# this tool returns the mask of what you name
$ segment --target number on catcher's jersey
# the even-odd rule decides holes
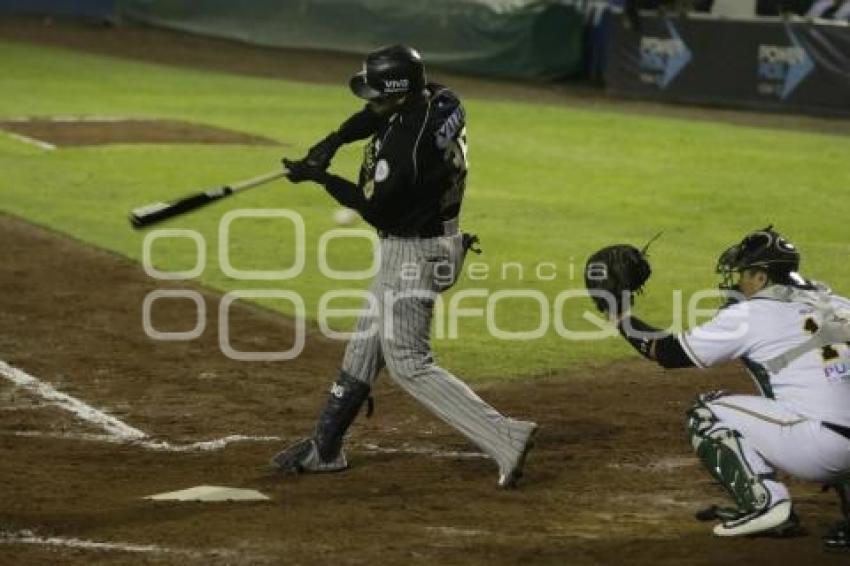
[[[750,368],[761,368],[779,355],[806,342],[822,323],[817,313],[808,305],[802,303],[755,299],[736,304],[722,310],[710,321],[680,335],[680,342],[695,364],[702,367],[715,365],[724,361],[745,357]],[[809,351],[778,372],[766,375],[767,382],[774,398],[785,403],[800,415],[850,426],[850,352],[850,348],[843,343]],[[832,294],[829,299],[836,311],[850,308],[850,300]]]
[[[837,349],[837,345],[827,345],[821,348],[821,354],[824,362],[829,362],[840,358],[841,357]],[[814,318],[809,317],[805,319],[804,330],[809,333],[812,334],[816,333],[820,328]],[[850,346],[849,342],[846,346]]]

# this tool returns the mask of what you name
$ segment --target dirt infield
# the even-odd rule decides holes
[[[150,120],[107,118],[77,117],[45,118],[23,118],[8,120],[0,120],[0,129],[15,133],[40,142],[45,142],[55,146],[74,146],[137,143],[153,143],[162,144],[177,143],[271,145],[277,143],[267,138],[210,126],[173,120]]]
[[[146,294],[157,287],[138,265],[105,252],[94,250],[16,219],[0,215],[0,241],[4,241],[4,260],[0,265],[0,359],[51,386],[149,435],[150,443],[117,443],[117,437],[3,378],[0,383],[0,564],[246,563],[351,564],[620,564],[626,555],[633,564],[830,564],[844,559],[822,553],[817,536],[837,515],[836,501],[810,484],[792,483],[797,506],[811,535],[787,540],[716,540],[691,516],[698,507],[724,499],[693,459],[683,433],[683,412],[697,391],[722,387],[749,392],[749,382],[735,366],[711,373],[663,372],[644,362],[577,368],[555,377],[483,388],[482,395],[509,414],[537,419],[543,427],[520,491],[496,491],[494,465],[382,379],[377,390],[377,415],[355,424],[348,472],[329,476],[279,477],[269,472],[266,462],[279,446],[309,430],[340,357],[342,345],[311,334],[304,354],[293,362],[237,363],[221,355],[214,330],[191,342],[156,342],[143,333],[140,307]],[[284,344],[293,336],[290,321],[255,308],[234,308],[232,327],[242,349]],[[272,497],[271,503],[166,504],[143,501],[142,496],[204,484],[254,488]],[[183,331],[195,318],[191,301],[164,298],[166,308],[154,308],[153,324],[158,330]],[[223,438],[232,435],[281,438],[238,442],[211,450],[169,451],[155,449],[155,441],[176,445]],[[210,317],[208,329],[215,329],[218,295],[202,290]]]

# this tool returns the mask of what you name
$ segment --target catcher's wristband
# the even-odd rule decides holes
[[[651,360],[655,359],[652,354],[653,348],[653,340],[649,334],[659,335],[660,330],[645,323],[636,317],[632,316],[628,311],[619,318],[617,326],[620,333],[627,342],[639,353],[644,357]]]
[[[632,347],[645,358],[658,362],[661,366],[668,369],[694,367],[696,366],[682,347],[676,336],[649,325],[636,317],[626,314],[621,319],[618,325],[618,329],[621,334]]]

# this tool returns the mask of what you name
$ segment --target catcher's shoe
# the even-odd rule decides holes
[[[762,510],[726,520],[714,527],[713,531],[715,535],[724,537],[735,536],[766,535],[779,537],[790,536],[799,533],[799,521],[793,510],[791,502],[787,500],[782,500],[774,505]]]
[[[830,551],[840,551],[838,552],[850,551],[850,526],[846,520],[842,520],[833,525],[827,533],[822,538],[824,549]]]
[[[747,513],[736,508],[730,507],[723,507],[716,505],[712,505],[700,510],[695,513],[695,518],[700,521],[714,521],[718,520],[723,521],[729,521],[738,519],[747,514]]]
[[[272,458],[271,463],[278,471],[286,473],[298,473],[309,472],[314,473],[345,471],[348,465],[342,449],[332,461],[323,461],[320,457],[316,443],[313,438],[306,438],[286,448]]]
[[[498,487],[502,489],[514,489],[523,474],[523,468],[527,455],[534,446],[534,438],[538,430],[538,424],[531,422],[526,422],[516,421],[520,425],[524,425],[526,429],[524,444],[522,449],[517,455],[516,459],[508,466],[504,467],[500,467],[498,483]]]

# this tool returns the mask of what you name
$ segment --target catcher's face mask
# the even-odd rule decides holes
[[[718,286],[721,291],[737,291],[738,289],[735,275],[740,272],[739,261],[741,254],[741,247],[739,243],[726,249],[719,258],[716,267],[716,273],[720,274],[721,280]]]
[[[764,228],[750,233],[739,243],[730,247],[723,252],[717,262],[716,272],[721,275],[721,282],[719,286],[721,290],[740,290],[740,285],[735,282],[734,273],[740,273],[747,269],[758,269],[766,272],[771,280],[775,282],[783,282],[789,279],[790,275],[798,270],[800,261],[800,256],[794,245],[774,230],[771,225]]]

